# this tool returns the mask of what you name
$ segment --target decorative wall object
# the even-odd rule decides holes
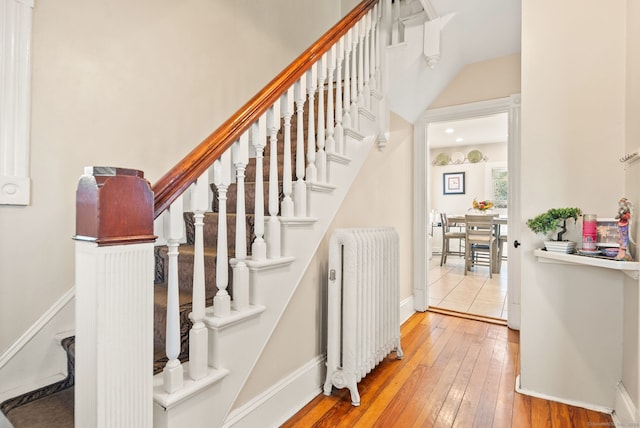
[[[477,149],[470,150],[465,156],[462,152],[457,151],[450,154],[443,152],[437,155],[432,163],[435,166],[442,166],[456,164],[486,162],[489,158]]]
[[[452,194],[465,194],[465,172],[457,172],[455,173],[443,173],[443,194],[447,195]]]

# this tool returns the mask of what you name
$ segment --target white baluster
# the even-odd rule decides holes
[[[317,88],[317,65],[315,62],[307,73],[307,90],[309,103],[308,104],[308,116],[307,139],[307,164],[306,177],[307,183],[313,183],[317,182],[317,169],[315,163],[316,152],[315,131],[315,101],[314,103],[315,92]]]
[[[325,108],[324,104],[325,94],[324,85],[326,80],[327,58],[325,53],[318,62],[320,66],[320,69],[318,73],[318,113],[317,126],[318,130],[317,135],[317,150],[315,163],[317,171],[317,180],[321,183],[326,183],[327,179],[327,174],[326,167],[327,161],[325,147],[326,142],[325,137]]]
[[[303,118],[306,87],[306,77],[302,76],[295,84],[295,89],[296,115],[297,125],[296,136],[297,140],[296,145],[296,182],[294,188],[294,213],[296,217],[306,217],[307,195],[307,187],[304,179],[305,173],[305,165],[304,126]]]
[[[181,195],[170,205],[166,227],[166,235],[168,239],[168,276],[167,299],[166,340],[166,354],[168,361],[163,370],[163,382],[165,391],[172,394],[183,386],[183,367],[178,358],[180,351],[180,326],[179,307],[178,248],[183,235],[183,199]]]
[[[196,380],[203,378],[207,373],[208,332],[203,321],[205,314],[205,274],[203,229],[205,213],[209,203],[209,172],[208,170],[196,181],[191,190],[191,207],[194,217],[194,263],[191,319],[193,323],[189,333],[189,372],[191,379]]]
[[[351,73],[352,73],[350,85],[351,85],[350,101],[351,103],[350,108],[351,124],[351,128],[357,130],[359,129],[358,99],[358,71],[357,64],[358,62],[357,57],[359,49],[358,46],[358,42],[360,31],[360,21],[353,26],[352,40],[351,67]]]
[[[255,196],[254,219],[255,223],[254,228],[255,238],[252,247],[252,259],[258,261],[266,260],[266,243],[264,239],[264,182],[263,161],[264,149],[266,145],[266,116],[264,115],[259,118],[258,122],[252,125],[252,144],[254,145],[256,153],[256,181]]]
[[[370,87],[373,89],[379,89],[378,76],[379,59],[378,52],[379,38],[378,29],[379,9],[379,4],[374,5],[374,11],[372,17],[371,40],[371,55],[370,60],[371,64],[370,69],[371,76],[370,77]]]
[[[280,222],[278,218],[279,206],[279,185],[278,181],[277,150],[277,134],[280,127],[280,102],[278,101],[267,111],[267,123],[270,139],[270,160],[269,183],[269,202],[268,206],[269,212],[269,218],[266,227],[267,256],[271,259],[281,258],[281,251]]]
[[[364,40],[366,29],[366,16],[359,21],[358,26],[358,56],[357,93],[357,105],[360,107],[365,107],[364,84],[365,77],[364,72],[364,53],[366,50]]]
[[[364,42],[363,46],[364,50],[363,79],[363,83],[362,94],[364,107],[370,110],[371,106],[371,88],[369,84],[370,78],[370,45],[371,41],[370,37],[371,27],[371,12],[368,12],[364,19]]]
[[[346,35],[344,61],[344,82],[343,86],[344,96],[343,110],[344,108],[343,119],[343,125],[345,129],[354,129],[350,113],[351,103],[351,77],[350,70],[351,66],[350,61],[350,57],[353,46],[352,40],[353,36],[353,28],[348,30]]]
[[[218,191],[219,210],[218,215],[218,233],[217,246],[216,269],[216,285],[218,290],[214,299],[214,316],[220,317],[229,316],[231,307],[230,297],[227,290],[228,284],[227,214],[226,204],[228,187],[231,182],[231,157],[228,149],[220,158],[214,162],[214,182]]]
[[[293,217],[294,213],[294,204],[291,196],[292,192],[292,164],[291,141],[291,119],[294,112],[294,88],[290,87],[287,92],[283,95],[281,108],[284,121],[284,128],[283,181],[283,192],[284,196],[281,205],[281,215],[284,217]]]
[[[335,122],[336,122],[334,131],[335,145],[335,151],[339,154],[344,154],[344,131],[342,123],[344,111],[343,110],[343,91],[342,70],[344,58],[344,36],[340,38],[337,47],[336,80],[336,89]]]
[[[337,60],[337,46],[333,45],[329,52],[327,83],[327,106],[326,129],[326,152],[332,154],[336,152],[336,146],[334,134],[335,133],[334,116],[334,93],[333,84],[334,76]]]
[[[247,252],[247,237],[246,224],[245,201],[245,172],[249,159],[249,137],[248,130],[241,135],[240,140],[232,145],[232,158],[236,171],[237,192],[236,219],[235,255],[236,263],[233,269],[233,301],[235,310],[240,311],[247,309],[249,306],[249,271],[246,264]]]

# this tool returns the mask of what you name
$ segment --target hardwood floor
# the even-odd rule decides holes
[[[414,314],[402,327],[402,345],[405,359],[397,360],[394,352],[386,358],[358,384],[362,402],[359,407],[352,406],[348,389],[336,390],[328,397],[321,394],[286,422],[282,427],[482,427],[546,427],[557,428],[599,426],[614,426],[610,415],[515,393],[515,382],[519,365],[519,333],[499,325],[427,312]]]

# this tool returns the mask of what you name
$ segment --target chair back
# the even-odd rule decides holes
[[[466,226],[466,239],[468,243],[473,244],[473,243],[480,244],[490,244],[495,239],[494,234],[494,216],[490,215],[474,214],[465,214]]]

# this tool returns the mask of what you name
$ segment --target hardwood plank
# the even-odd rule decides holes
[[[362,406],[352,407],[348,389],[334,390],[331,396],[320,394],[282,426],[287,428],[354,427],[383,427],[436,426],[465,428],[473,426],[515,427],[519,428],[560,427],[613,426],[611,416],[606,414],[553,402],[515,392],[515,381],[519,368],[519,333],[502,326],[427,312],[416,314],[401,327],[402,343],[406,358],[397,361],[393,353],[387,357],[358,384]]]
[[[498,393],[495,414],[492,426],[496,428],[505,427],[510,427],[511,425],[513,410],[513,398],[515,393],[516,375],[518,367],[516,366],[518,349],[517,345],[511,342],[507,342],[507,354],[504,360]]]
[[[502,371],[503,362],[506,354],[506,349],[507,345],[506,340],[506,334],[502,335],[498,335],[495,344],[492,357],[489,364],[489,368],[483,388],[482,399],[479,404],[473,424],[476,427],[490,427],[493,423],[493,418],[495,413],[500,379]]]
[[[462,338],[467,337],[459,333],[455,338],[456,347],[453,354],[450,358],[446,358],[447,364],[444,370],[435,385],[433,390],[426,401],[422,410],[418,415],[413,425],[414,427],[423,426],[432,426],[443,404],[447,394],[451,386],[469,348],[470,343]]]
[[[451,427],[455,419],[457,414],[470,379],[476,365],[481,348],[481,344],[472,342],[467,352],[460,368],[440,410],[435,421],[434,426]]]
[[[531,422],[534,427],[547,428],[551,428],[551,416],[550,409],[548,401],[537,397],[530,397],[531,405]]]
[[[531,397],[518,393],[517,392],[514,396],[512,424],[513,427],[524,428],[528,428],[532,427]]]
[[[551,423],[552,427],[557,428],[567,428],[575,426],[572,421],[568,410],[568,406],[556,402],[550,401],[549,404],[551,416]]]
[[[480,354],[468,385],[462,400],[460,408],[452,425],[457,428],[466,428],[472,425],[474,420],[478,405],[481,399],[482,390],[485,381],[489,366],[490,359],[493,354],[494,341],[488,339],[483,342]]]
[[[570,418],[575,427],[588,427],[591,425],[587,416],[586,409],[574,406],[567,406],[569,415]]]

